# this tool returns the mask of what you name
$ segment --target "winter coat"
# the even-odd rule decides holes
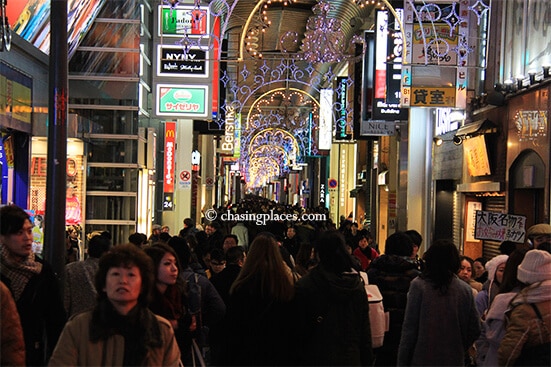
[[[49,264],[36,256],[35,261],[42,263],[42,269],[40,273],[34,275],[30,278],[23,291],[16,303],[20,318],[24,336],[26,349],[26,362],[27,366],[41,366],[45,365],[54,348],[66,321],[66,314],[63,306],[63,302],[57,278]],[[2,280],[11,291],[11,280],[2,274]]]
[[[482,324],[482,328],[481,335],[475,343],[477,356],[476,358],[478,366],[497,366],[498,364],[497,355],[499,346],[505,334],[506,327],[505,318],[505,312],[507,309],[511,300],[517,295],[518,291],[508,293],[498,294],[494,299],[488,311]]]
[[[417,277],[420,273],[417,269],[417,264],[412,261],[396,255],[383,255],[372,261],[367,273],[368,275],[369,283],[377,285],[383,297],[383,303],[385,312],[389,312],[389,330],[385,333],[383,347],[376,349],[376,357],[375,365],[396,365],[397,359],[397,351],[399,346],[402,328],[407,301],[407,293],[409,289],[411,281]]]
[[[280,366],[289,364],[289,352],[292,347],[290,333],[292,324],[290,303],[261,297],[257,291],[242,287],[230,294],[226,315],[219,332],[223,334],[218,338],[217,365],[232,366]]]
[[[551,342],[551,280],[547,280],[539,284],[536,284],[524,289],[511,301],[510,308],[506,313],[507,323],[506,332],[499,347],[498,354],[498,361],[500,366],[507,366],[514,365],[516,361],[519,357],[524,347],[532,347],[542,344]],[[537,316],[530,303],[534,303],[538,308],[542,316],[545,325],[541,324]]]
[[[478,337],[480,333],[480,323],[471,288],[464,282],[454,275],[445,295],[442,295],[439,290],[434,288],[433,283],[429,280],[418,277],[411,282],[409,291],[398,356],[398,366],[463,366],[465,353]]]
[[[296,283],[293,315],[296,319],[294,330],[296,356],[293,365],[357,366],[364,366],[371,365],[373,360],[369,314],[369,307],[363,283],[358,273],[348,273],[337,275],[327,271],[320,264]]]
[[[229,299],[229,291],[234,281],[235,281],[241,270],[241,266],[234,264],[227,264],[226,268],[225,268],[219,273],[214,275],[210,280],[227,306]]]
[[[97,333],[93,329],[99,327],[92,324],[93,310],[76,315],[68,321],[62,333],[49,363],[50,367],[65,366],[123,366],[126,345],[125,338],[119,333],[111,333],[105,338],[100,338],[96,341],[91,341],[91,335]],[[152,313],[147,310],[148,320],[157,320],[159,334],[155,339],[161,346],[148,349],[143,366],[179,366],[180,354],[170,323],[165,319]],[[102,330],[103,333],[111,330]]]
[[[1,308],[0,325],[1,323],[0,332],[1,343],[0,352],[0,366],[25,366],[25,346],[21,324],[15,303],[9,290],[3,282],[0,282],[0,296]]]
[[[64,305],[69,317],[76,314],[93,309],[96,304],[97,293],[95,287],[95,275],[99,266],[99,258],[90,257],[83,261],[75,262],[66,265],[66,270],[64,296]]]

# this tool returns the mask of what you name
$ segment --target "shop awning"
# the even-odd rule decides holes
[[[483,120],[479,120],[472,123],[466,125],[458,129],[455,135],[460,137],[478,135],[493,133],[497,133],[497,126],[491,121],[487,119]]]

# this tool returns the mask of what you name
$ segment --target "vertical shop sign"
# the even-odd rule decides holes
[[[333,114],[332,110],[333,102],[333,89],[321,89],[320,94],[319,132],[318,139],[318,150],[327,150],[331,149],[332,139],[332,134]]]
[[[348,103],[348,78],[344,77],[337,77],[337,95],[336,112],[337,116],[335,138],[337,140],[348,140],[352,139],[352,136],[350,126],[348,122],[348,113],[347,109]]]
[[[171,199],[171,195],[174,191],[174,175],[175,163],[174,159],[175,155],[176,122],[165,122],[165,131],[164,154],[164,172],[163,176],[164,186],[163,184],[164,197],[163,210],[168,211],[173,210],[173,203]]]
[[[381,11],[377,12],[377,16],[375,64],[375,71],[373,107],[372,119],[376,120],[384,120],[391,121],[407,119],[407,109],[400,109],[401,85],[403,42],[402,35],[399,24],[402,18],[403,9],[396,9],[396,13],[400,19],[396,19],[386,11]]]

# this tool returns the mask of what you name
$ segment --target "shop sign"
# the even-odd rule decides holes
[[[191,6],[178,6],[173,9],[163,6],[159,6],[159,36],[181,37],[185,35],[194,36],[198,36],[207,35],[210,31],[210,13],[208,12],[206,7],[201,9]]]
[[[464,119],[464,115],[462,111],[457,110],[453,110],[450,108],[437,108],[435,114],[436,112],[435,121],[435,136],[442,135],[452,131],[455,131],[459,129],[459,122]]]
[[[413,86],[411,89],[411,107],[455,107],[456,92],[454,87],[419,87]]]
[[[369,120],[365,121],[362,121],[360,127],[360,136],[393,136],[396,131],[396,124],[394,121],[378,120]]]
[[[333,89],[322,89],[320,92],[320,103],[319,124],[318,147],[319,150],[330,150],[332,142],[332,134],[333,114],[332,110],[333,102]]]
[[[163,211],[173,211],[174,209],[173,193],[164,193],[163,200]]]
[[[457,54],[454,52],[450,52],[458,43],[458,36],[456,32],[450,31],[450,26],[445,23],[439,23],[423,22],[422,26],[415,24],[413,25],[412,44],[412,64],[435,65],[446,65],[457,66]]]
[[[236,116],[234,108],[230,108],[226,111],[225,128],[225,132],[223,140],[221,144],[221,149],[223,153],[229,154],[233,154],[234,150],[235,134],[235,126]]]
[[[400,108],[401,79],[402,67],[403,40],[398,21],[386,11],[377,11],[375,66],[374,93],[372,116],[374,120],[386,120],[391,121],[407,119],[407,109]],[[402,19],[403,9],[395,9],[401,21]],[[389,16],[394,25],[389,30]]]
[[[348,102],[348,78],[342,77],[337,77],[337,95],[338,101],[336,104],[336,114],[337,116],[335,138],[337,140],[348,140],[352,139],[352,136],[350,126],[348,122],[348,112],[347,108]]]
[[[208,86],[174,85],[157,84],[157,94],[156,98],[157,104],[157,115],[162,116],[189,117],[193,118],[198,117],[208,117],[207,108]]]
[[[478,136],[463,140],[464,153],[466,160],[467,170],[471,176],[481,176],[490,175],[491,173],[488,155],[484,136],[480,135]]]
[[[207,52],[197,48],[191,48],[185,51],[182,47],[174,46],[158,45],[158,50],[157,54],[159,59],[157,63],[157,76],[189,77],[190,78],[205,78],[209,76],[208,68],[207,64],[208,54]]]
[[[526,216],[508,214],[504,213],[476,210],[475,233],[475,238],[482,240],[492,240],[501,242],[506,240],[523,244],[525,237]]]
[[[176,124],[175,122],[165,122],[165,131],[164,154],[164,172],[163,176],[164,180],[164,193],[174,193],[174,175],[175,163],[174,159],[175,155],[175,146]]]
[[[539,137],[544,137],[547,135],[548,119],[548,111],[544,110],[519,110],[515,115],[514,120],[517,131],[519,137],[519,141],[530,141],[535,140]]]

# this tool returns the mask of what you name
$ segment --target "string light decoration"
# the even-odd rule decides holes
[[[452,52],[456,53],[458,58],[458,65],[462,65],[466,63],[468,56],[476,50],[475,45],[469,43],[470,40],[462,33],[458,29],[469,21],[469,11],[473,13],[477,19],[477,24],[480,25],[481,19],[486,16],[490,6],[485,3],[486,0],[478,0],[472,5],[468,7],[468,11],[461,13],[459,9],[460,3],[455,0],[449,4],[444,4],[429,2],[417,3],[413,0],[406,0],[413,9],[415,16],[414,22],[421,22],[429,24],[432,30],[440,24],[446,25],[449,29],[449,39],[457,38],[456,44],[450,44],[447,39],[437,32],[433,32],[430,39],[426,37],[425,32],[421,35],[423,39],[425,47],[425,64],[432,63],[430,59],[441,60],[451,60]]]
[[[374,6],[379,9],[381,10],[385,10],[386,8],[385,4],[381,1],[375,0],[354,0],[354,3],[360,7],[360,8],[364,8],[366,6],[370,6],[368,5]]]
[[[274,5],[281,4],[285,7],[293,3],[298,0],[267,0],[263,5],[258,15],[258,19],[255,26],[248,29],[247,34],[245,41],[245,49],[252,57],[261,59],[263,57],[262,53],[258,50],[259,46],[262,41],[262,38],[267,28],[269,28],[272,24],[271,20],[268,17],[268,11],[270,7]]]
[[[302,54],[304,59],[312,63],[331,63],[343,61],[346,52],[344,40],[345,36],[342,30],[342,22],[337,19],[328,17],[328,14],[333,7],[328,1],[322,0],[312,8],[314,15],[308,19],[306,26],[307,30],[302,45]]]

